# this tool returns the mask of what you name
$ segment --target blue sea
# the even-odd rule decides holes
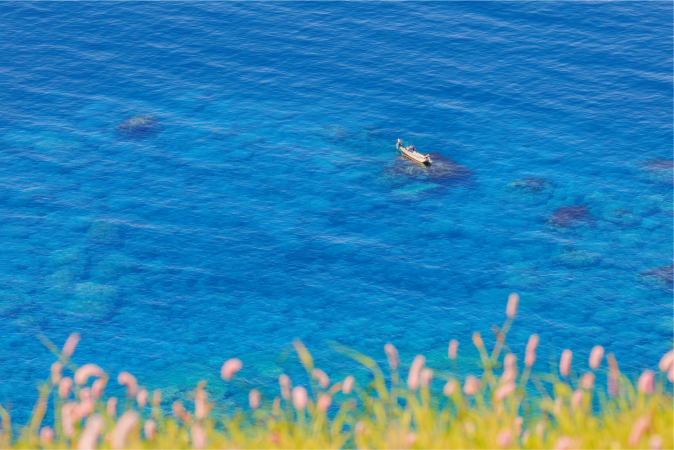
[[[426,354],[429,367],[446,368],[448,340],[460,340],[458,373],[476,371],[471,334],[478,330],[489,345],[495,341],[491,326],[503,324],[508,294],[518,292],[522,301],[508,341],[510,350],[521,356],[530,333],[541,335],[538,370],[547,371],[565,347],[573,350],[575,371],[587,370],[587,353],[598,343],[616,355],[621,368],[631,374],[654,365],[673,344],[672,2],[650,2],[154,3],[0,2],[0,401],[24,420],[54,358],[39,338],[61,345],[72,331],[82,336],[73,361],[97,363],[113,376],[126,369],[148,388],[163,387],[165,403],[188,396],[200,379],[208,379],[211,398],[227,404],[244,404],[248,388],[262,389],[267,400],[277,392],[277,376],[285,371],[299,384],[307,382],[290,343],[300,338],[332,379],[363,370],[330,348],[333,340],[384,361],[383,345],[390,341],[399,348],[405,368],[416,354]],[[427,169],[402,159],[395,149],[397,138],[432,156],[435,165]],[[238,356],[245,365],[234,384],[218,378],[223,361]]]

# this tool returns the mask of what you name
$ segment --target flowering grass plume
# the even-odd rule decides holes
[[[496,342],[490,352],[478,332],[472,336],[480,356],[483,372],[462,376],[426,366],[427,360],[420,354],[407,366],[401,363],[396,347],[389,343],[383,348],[389,364],[387,376],[374,359],[334,342],[330,347],[364,365],[373,375],[363,385],[350,375],[333,383],[327,373],[315,366],[311,354],[300,340],[293,343],[308,378],[310,386],[295,385],[286,374],[279,376],[279,392],[271,401],[255,388],[248,392],[248,405],[217,417],[211,413],[215,405],[209,402],[203,380],[194,392],[194,411],[188,411],[179,400],[173,403],[170,415],[161,410],[161,390],[149,394],[129,372],[119,373],[116,380],[126,393],[125,402],[105,395],[105,388],[111,377],[98,366],[89,363],[79,367],[71,361],[79,336],[73,334],[61,351],[44,337],[40,338],[57,357],[46,381],[40,385],[38,399],[29,422],[15,433],[8,412],[0,406],[0,448],[107,448],[441,448],[623,448],[674,448],[674,420],[671,384],[674,372],[674,351],[664,354],[656,371],[647,369],[633,380],[621,372],[613,354],[606,354],[607,367],[601,368],[605,350],[599,346],[593,347],[587,368],[579,363],[572,366],[572,351],[565,349],[553,371],[535,372],[538,335],[529,337],[521,364],[504,342],[516,315],[519,297],[511,294],[506,311],[506,320],[502,327],[494,327]],[[225,383],[233,382],[238,372],[247,370],[236,357],[225,362],[220,374]],[[459,342],[452,339],[447,356],[455,368]],[[43,424],[50,402],[54,407],[53,423]],[[607,378],[606,391],[594,382],[599,375]],[[61,375],[65,366],[74,372],[73,379]]]

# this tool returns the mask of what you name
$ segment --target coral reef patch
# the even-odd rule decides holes
[[[643,163],[641,168],[644,175],[650,180],[658,182],[664,182],[672,184],[674,177],[674,161],[672,160],[661,158],[656,158],[651,160],[650,160]]]
[[[592,223],[593,220],[588,207],[582,205],[578,206],[567,206],[559,208],[554,212],[552,216],[547,219],[547,225],[558,228],[570,228],[587,223]]]
[[[670,264],[651,269],[640,274],[639,274],[637,278],[644,283],[653,285],[658,284],[672,285],[674,281],[674,264]]]
[[[119,242],[121,238],[118,225],[114,223],[106,221],[96,221],[91,225],[87,234],[88,238],[97,243],[106,244],[115,244]]]
[[[592,253],[572,247],[566,247],[560,250],[555,257],[555,260],[568,267],[575,267],[573,268],[596,266],[601,260],[601,255],[596,253]]]
[[[132,137],[133,136],[140,137],[156,129],[158,122],[156,116],[149,114],[143,114],[139,115],[135,115],[128,118],[119,123],[115,127],[115,131],[126,136]]]
[[[554,184],[542,177],[526,177],[521,179],[517,179],[502,188],[502,196],[513,200],[517,200],[529,204],[539,204],[547,202],[553,194],[555,189]]]
[[[433,163],[429,166],[424,165],[412,162],[408,159],[402,156],[395,159],[392,165],[384,167],[384,174],[392,183],[397,185],[415,182],[432,182],[436,184],[445,184],[464,181],[469,177],[471,173],[470,169],[457,163],[451,159],[436,152],[431,152],[430,156]]]
[[[623,227],[632,226],[636,225],[640,220],[629,210],[621,208],[610,208],[605,210],[601,216],[602,219],[608,222],[610,222]]]
[[[115,302],[118,296],[118,289],[114,286],[97,284],[90,282],[86,282],[75,285],[74,295],[68,303],[68,311],[78,314],[87,315],[96,319],[101,319],[106,317],[112,313]]]

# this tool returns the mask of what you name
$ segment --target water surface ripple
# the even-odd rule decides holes
[[[447,340],[460,339],[460,352],[470,361],[470,334],[476,330],[493,341],[490,325],[502,322],[508,293],[520,292],[522,306],[509,341],[518,354],[530,332],[540,333],[543,357],[557,357],[564,347],[576,350],[575,367],[581,371],[592,344],[603,344],[628,369],[652,366],[672,342],[672,6],[670,2],[574,3],[570,2],[324,3],[18,3],[0,4],[0,183],[0,402],[27,412],[36,379],[44,378],[53,359],[36,337],[41,333],[60,345],[72,330],[83,334],[76,362],[95,362],[113,373],[128,369],[149,387],[164,386],[166,402],[185,394],[202,377],[210,377],[215,398],[234,399],[251,386],[271,389],[282,370],[299,377],[299,367],[287,348],[293,338],[303,339],[327,373],[336,376],[354,367],[325,346],[332,339],[383,359],[382,344],[395,342],[407,363],[422,351],[436,368],[444,366]],[[397,137],[437,156],[435,172],[399,160],[393,147]],[[244,361],[243,384],[224,387],[215,380],[223,360],[236,356]],[[133,115],[148,115],[145,126],[117,126]]]

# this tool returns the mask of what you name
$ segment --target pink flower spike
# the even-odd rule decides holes
[[[572,405],[574,408],[578,408],[582,406],[583,395],[584,395],[582,390],[577,389],[573,392],[572,397]]]
[[[522,417],[518,416],[514,421],[515,430],[515,434],[516,436],[520,436],[522,432],[522,426],[524,422],[524,420]]]
[[[54,362],[51,366],[51,377],[52,383],[54,386],[58,385],[62,377],[62,372],[63,364],[57,361],[58,362]]]
[[[51,444],[54,438],[54,432],[52,428],[48,426],[45,426],[41,428],[39,436],[41,444],[45,446],[47,446]]]
[[[504,367],[506,370],[509,369],[515,369],[515,365],[517,359],[515,355],[511,353],[510,353],[505,356],[504,361]]]
[[[145,388],[141,388],[138,392],[136,396],[136,400],[138,405],[141,409],[145,407],[147,403],[148,397],[148,392]]]
[[[70,402],[63,405],[61,409],[61,419],[63,432],[66,437],[71,437],[74,432],[74,427],[75,417],[74,417],[76,406],[75,402]]]
[[[145,438],[148,440],[153,440],[155,436],[156,428],[156,422],[151,419],[146,421],[145,422],[143,427]]]
[[[77,385],[83,385],[87,383],[89,377],[101,377],[103,374],[103,370],[98,366],[94,364],[85,364],[76,371],[74,376],[74,380]]]
[[[554,446],[554,450],[567,450],[572,448],[573,447],[573,443],[570,438],[569,438],[565,436],[561,436],[556,442]]]
[[[241,370],[242,366],[242,362],[236,358],[232,358],[225,362],[222,367],[221,372],[221,377],[226,381],[230,381],[237,372]]]
[[[128,410],[122,415],[117,422],[112,432],[111,445],[113,449],[124,449],[126,437],[133,428],[138,420],[138,413],[132,410]]]
[[[207,414],[208,410],[207,393],[201,386],[195,393],[195,417],[200,420],[204,418]]]
[[[416,390],[419,384],[421,371],[425,363],[425,358],[421,355],[417,355],[414,360],[412,364],[410,369],[407,383],[410,390]]]
[[[350,394],[353,388],[355,382],[355,378],[350,375],[345,378],[345,379],[342,385],[342,393],[347,395]]]
[[[61,379],[59,385],[58,390],[58,394],[61,399],[64,399],[68,397],[73,383],[71,378],[67,377]]]
[[[299,410],[303,410],[307,407],[308,395],[306,389],[300,386],[293,388],[292,392],[292,396],[294,407]]]
[[[118,384],[126,386],[127,390],[127,397],[134,397],[136,393],[137,389],[137,382],[135,377],[129,373],[124,371],[119,374],[118,379]]]
[[[499,448],[505,448],[509,447],[512,443],[512,434],[510,430],[506,429],[502,429],[497,435],[496,437],[496,441]]]
[[[323,371],[320,369],[316,368],[312,370],[312,377],[317,380],[319,384],[322,389],[326,389],[329,385],[330,384],[330,380],[327,374]]]
[[[457,358],[459,342],[457,340],[453,339],[449,342],[448,352],[448,356],[450,360],[454,360]]]
[[[83,418],[94,411],[95,406],[90,388],[82,388],[79,395],[81,401],[77,409],[77,417]]]
[[[117,411],[117,403],[118,401],[116,397],[110,397],[107,402],[106,407],[106,412],[109,417],[112,418],[116,417]]]
[[[662,357],[659,363],[659,370],[662,372],[667,372],[674,364],[674,350],[670,350]]]
[[[92,396],[96,399],[100,398],[102,394],[104,388],[104,384],[102,379],[96,379],[92,384],[91,393],[92,391]]]
[[[191,427],[192,444],[193,448],[198,449],[203,449],[206,445],[206,433],[203,427],[200,423],[194,423]]]
[[[155,407],[159,407],[161,403],[161,397],[162,399],[161,390],[159,389],[155,389],[153,392],[152,405]]]
[[[647,395],[651,395],[654,391],[655,385],[655,373],[651,370],[645,370],[641,375],[638,380],[637,386],[639,391]]]
[[[286,400],[289,400],[291,396],[291,392],[292,384],[290,378],[285,374],[283,374],[279,376],[279,384],[281,389],[281,393],[282,397]]]
[[[591,351],[589,359],[589,366],[593,369],[597,369],[600,365],[604,355],[604,348],[600,345],[595,345]]]
[[[496,389],[494,393],[494,397],[495,401],[501,401],[507,397],[515,391],[516,386],[514,382],[509,382],[503,385]]]
[[[536,350],[539,343],[539,339],[538,335],[534,334],[530,336],[530,337],[526,346],[525,361],[525,366],[529,367],[533,366],[536,358]]]
[[[259,391],[255,389],[251,389],[249,393],[249,404],[251,408],[251,409],[256,410],[260,405],[261,399],[261,395]]]
[[[560,366],[559,370],[561,375],[568,378],[571,369],[572,353],[570,350],[566,349],[562,353],[560,360]]]
[[[105,420],[99,415],[97,414],[90,417],[87,421],[78,443],[78,450],[94,450],[97,446],[98,438],[105,425]]]
[[[320,396],[318,400],[317,405],[318,410],[324,412],[328,409],[332,402],[332,399],[330,395],[324,394]]]
[[[628,437],[628,443],[633,447],[637,446],[643,434],[649,426],[651,421],[646,417],[639,417],[635,422],[632,428]]]
[[[451,380],[447,382],[443,388],[443,392],[445,396],[450,397],[451,397],[456,390],[457,386],[457,382],[455,380]]]
[[[399,367],[399,358],[397,350],[393,344],[387,343],[384,347],[385,353],[386,353],[390,368],[394,370]]]
[[[661,436],[657,434],[653,434],[650,438],[648,442],[649,448],[652,450],[662,450],[663,448],[663,440]]]
[[[506,312],[507,317],[511,319],[515,317],[517,312],[519,300],[519,296],[517,293],[513,293],[509,296],[507,305]]]
[[[618,382],[617,378],[614,374],[610,373],[608,374],[607,387],[607,388],[609,395],[614,396],[614,397],[618,395],[619,391],[618,390]]]
[[[503,373],[500,380],[500,384],[502,385],[506,384],[515,380],[516,376],[516,372],[515,370],[510,368],[506,368],[506,369]]]
[[[423,388],[428,388],[431,382],[433,375],[433,370],[428,368],[423,368],[420,374],[420,383]]]
[[[469,375],[466,379],[463,390],[465,394],[470,396],[475,395],[475,393],[479,390],[480,384],[480,380],[475,377],[471,375]]]
[[[406,435],[405,442],[407,446],[407,447],[411,447],[415,444],[417,440],[417,436],[416,433],[411,432]]]
[[[580,384],[583,389],[589,390],[593,389],[595,380],[595,375],[591,372],[587,372],[581,377]]]
[[[70,358],[74,352],[77,345],[80,339],[80,333],[72,333],[68,338],[65,343],[62,349],[62,355],[66,360]]]

